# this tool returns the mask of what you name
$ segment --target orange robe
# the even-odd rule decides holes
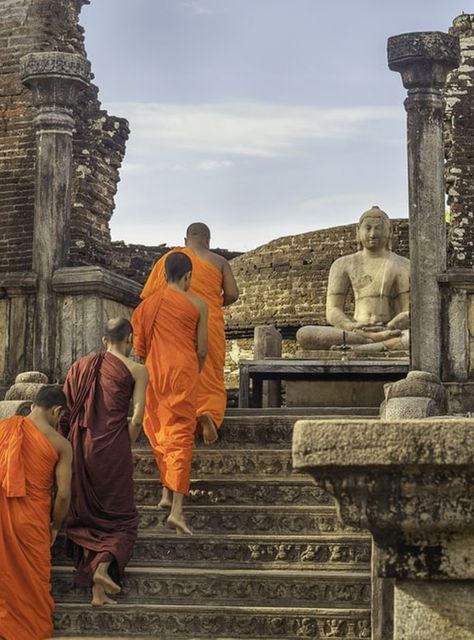
[[[50,576],[51,571],[50,526],[51,490],[58,454],[44,434],[26,417],[14,416],[0,422],[0,638],[7,640],[42,640],[51,637],[53,629],[52,618],[54,603],[51,595]]]
[[[199,297],[208,304],[208,351],[204,367],[200,374],[198,393],[198,400],[197,415],[210,414],[216,426],[220,427],[223,421],[227,400],[224,378],[225,353],[226,349],[223,310],[223,297],[222,293],[223,279],[221,271],[214,265],[198,256],[187,247],[172,249],[184,253],[191,259],[193,266],[191,285],[189,292]],[[164,254],[154,266],[141,293],[141,297],[145,299],[156,291],[166,287],[165,274],[165,261],[168,254]]]
[[[196,334],[199,311],[185,294],[170,288],[159,290],[140,303],[132,315],[135,354],[145,359],[149,377],[146,399],[144,429],[152,447],[159,470],[162,484],[172,491],[188,495],[189,489],[193,446],[196,426],[196,412],[199,375],[196,347]]]

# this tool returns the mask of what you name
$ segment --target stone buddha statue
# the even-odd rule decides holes
[[[307,350],[327,350],[333,348],[347,348],[361,351],[407,350],[409,346],[409,290],[410,268],[409,260],[391,252],[392,227],[388,215],[375,205],[361,215],[357,230],[360,251],[337,259],[330,268],[326,304],[326,318],[329,326],[305,326],[298,330],[296,337],[300,348]],[[354,318],[349,317],[344,310],[346,298],[352,288],[355,303]]]

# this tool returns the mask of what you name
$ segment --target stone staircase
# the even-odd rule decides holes
[[[341,528],[330,496],[312,484],[309,478],[291,472],[291,433],[297,414],[290,411],[231,410],[226,418],[218,444],[212,448],[197,447],[194,454],[192,491],[187,502],[186,518],[194,533],[193,537],[176,536],[164,523],[166,515],[156,507],[160,492],[154,460],[143,437],[135,449],[135,490],[141,516],[139,535],[118,606],[91,609],[88,591],[73,586],[71,564],[60,552],[55,555],[53,589],[56,602],[56,637],[78,637],[182,639],[331,638],[349,640],[370,638],[370,541],[368,537]],[[300,417],[322,415],[374,416],[374,409],[357,409],[299,410]]]

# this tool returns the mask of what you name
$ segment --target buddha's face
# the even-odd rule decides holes
[[[379,216],[366,216],[359,225],[359,238],[363,247],[369,250],[377,250],[388,246],[388,242],[390,235],[390,229],[384,220]]]

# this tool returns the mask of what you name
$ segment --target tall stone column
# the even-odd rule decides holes
[[[52,288],[52,277],[55,270],[66,265],[69,247],[69,235],[71,200],[71,189],[73,152],[72,139],[74,127],[73,110],[80,90],[88,85],[90,74],[90,63],[78,54],[55,52],[30,53],[20,60],[21,81],[32,91],[33,104],[39,109],[34,122],[36,130],[36,173],[33,251],[33,271],[37,274],[38,282],[35,316],[33,367],[51,376],[54,369],[56,322],[55,295]]]
[[[405,107],[407,112],[410,240],[411,281],[411,368],[441,374],[441,299],[437,276],[446,270],[446,234],[444,217],[445,193],[443,124],[444,102],[442,91],[448,72],[459,64],[459,44],[456,38],[442,32],[422,32],[399,35],[388,39],[388,65],[391,70],[400,72],[404,86],[408,91]]]

